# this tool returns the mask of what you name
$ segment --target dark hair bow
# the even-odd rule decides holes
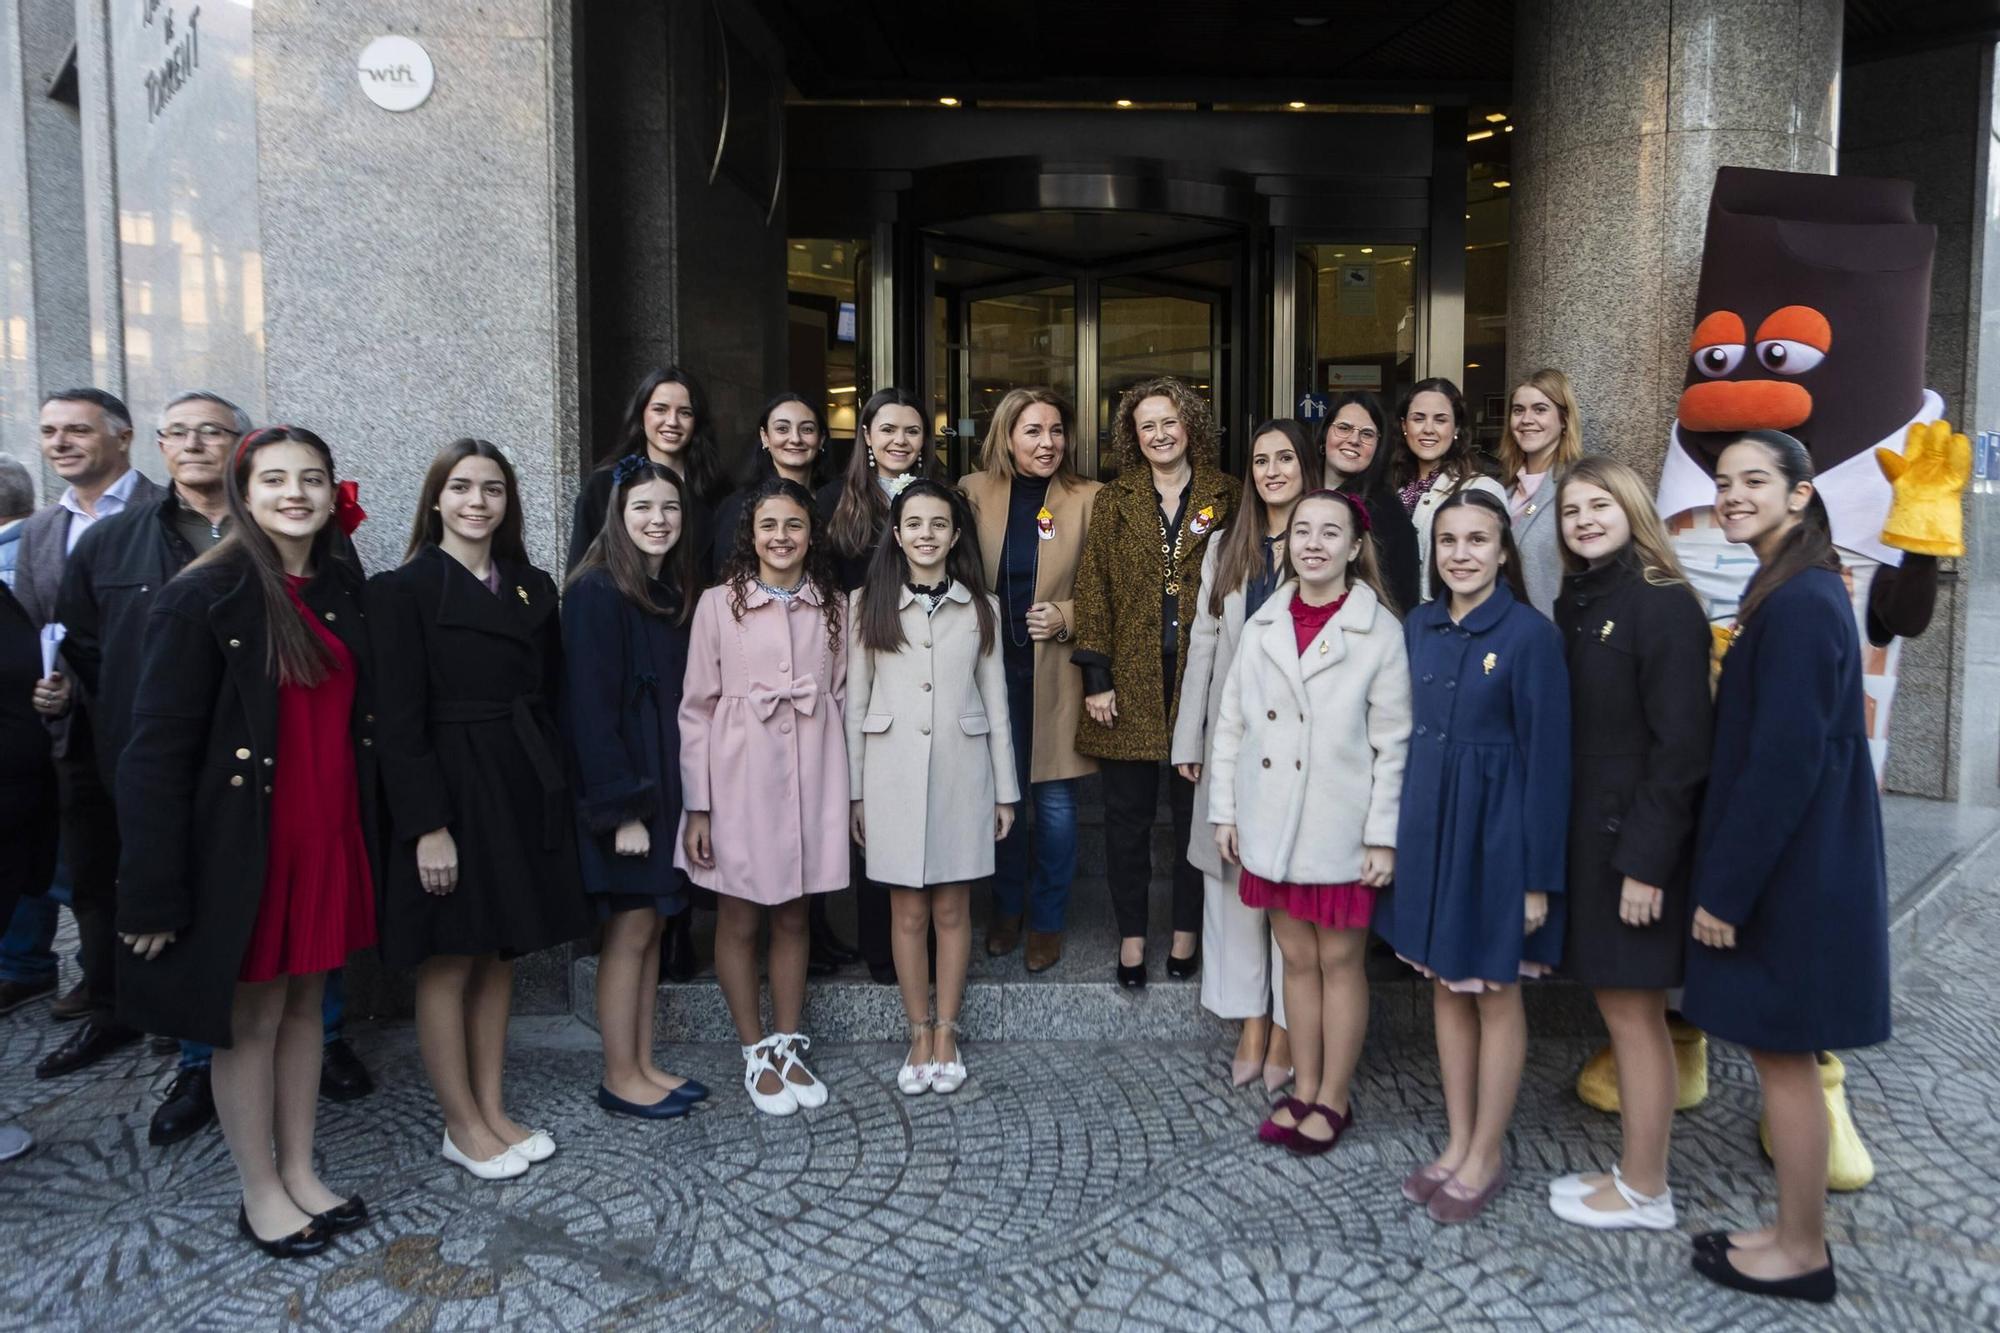
[[[633,453],[620,458],[613,467],[612,478],[614,489],[623,487],[646,466],[648,459],[643,454]]]

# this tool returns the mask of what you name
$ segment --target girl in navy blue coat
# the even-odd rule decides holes
[[[1867,738],[1860,653],[1851,609],[1805,448],[1788,434],[1760,430],[1727,447],[1716,462],[1717,509],[1727,539],[1750,546],[1761,566],[1745,595],[1719,680],[1711,771],[1697,842],[1693,882],[1695,946],[1687,958],[1683,1013],[1704,1032],[1748,1046],[1762,1089],[1778,1186],[1777,1226],[1747,1233],[1712,1232],[1696,1238],[1694,1267],[1719,1284],[1763,1294],[1829,1302],[1836,1290],[1824,1233],[1829,1124],[1815,1052],[1879,1044],[1890,1035],[1886,886],[1881,812]]]
[[[577,772],[579,844],[584,889],[606,922],[595,995],[605,1064],[597,1101],[607,1112],[659,1119],[679,1117],[706,1093],[700,1084],[658,1069],[653,1056],[654,1011],[660,967],[663,920],[689,910],[683,874],[672,864],[681,808],[678,715],[693,602],[699,591],[696,543],[687,539],[687,486],[674,470],[637,454],[616,463],[603,523],[570,577],[562,615],[566,659],[570,662],[565,708]]]
[[[1434,1013],[1449,1132],[1446,1149],[1403,1181],[1403,1194],[1441,1222],[1471,1221],[1507,1180],[1501,1152],[1526,1056],[1526,1027],[1518,979],[1549,970],[1560,958],[1569,797],[1570,717],[1564,651],[1556,628],[1527,603],[1505,503],[1481,491],[1460,490],[1437,507],[1430,549],[1429,585],[1445,594],[1413,611],[1405,625],[1412,684],[1414,718],[1400,808],[1395,883],[1377,910],[1376,927],[1401,957],[1435,980]]]

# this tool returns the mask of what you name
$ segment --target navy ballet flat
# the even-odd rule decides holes
[[[690,1077],[686,1077],[680,1087],[676,1088],[670,1097],[679,1097],[691,1104],[705,1100],[709,1095],[709,1089],[698,1081]]]
[[[685,1096],[683,1090],[678,1090],[649,1105],[631,1102],[611,1094],[602,1084],[597,1093],[597,1104],[609,1113],[637,1118],[660,1120],[679,1118],[688,1114],[696,1099]]]

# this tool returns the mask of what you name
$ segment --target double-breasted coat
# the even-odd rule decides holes
[[[150,962],[122,949],[118,952],[117,1005],[120,1022],[154,1033],[223,1047],[232,1044],[231,1013],[237,981],[265,889],[280,686],[267,660],[268,622],[262,597],[244,562],[224,560],[182,572],[157,594],[149,615],[129,741],[118,763],[116,799],[121,847],[115,929],[122,934],[176,933],[177,939]],[[302,601],[352,653],[358,677],[351,721],[360,817],[379,884],[376,739],[369,627],[360,571],[340,559],[327,559],[300,593]]]
[[[1246,597],[1243,587],[1226,593],[1221,617],[1211,613],[1210,607],[1218,547],[1212,543],[1203,553],[1197,600],[1191,624],[1181,686],[1182,707],[1177,710],[1168,759],[1173,765],[1198,764],[1205,766],[1194,790],[1191,833],[1186,851],[1187,860],[1205,875],[1234,887],[1236,867],[1224,865],[1215,842],[1209,812],[1211,773],[1207,766],[1225,690],[1244,628]]]
[[[1891,1030],[1886,878],[1881,812],[1866,731],[1861,654],[1845,584],[1837,572],[1813,568],[1777,587],[1737,633],[1724,658],[1715,709],[1715,739],[1697,840],[1692,895],[1696,906],[1736,927],[1736,947],[1724,950],[1693,942],[1689,947],[1682,1012],[1704,1032],[1756,1049],[1785,1053],[1855,1048],[1885,1041]]]
[[[1248,619],[1224,689],[1206,776],[1212,781],[1209,819],[1215,824],[1236,824],[1242,866],[1271,883],[1346,885],[1359,880],[1366,846],[1395,847],[1411,719],[1410,682],[1402,628],[1366,584],[1357,585],[1301,655],[1290,609],[1297,585],[1287,583]]]
[[[598,566],[570,585],[561,611],[565,652],[564,711],[576,776],[580,870],[586,895],[653,899],[656,910],[672,915],[686,904],[674,858],[681,813],[679,713],[690,631],[670,614],[654,614],[635,605],[621,594],[607,571]],[[613,843],[618,826],[634,819],[645,824],[650,846],[645,857],[618,856]]]
[[[679,722],[684,813],[710,813],[713,867],[693,866],[677,836],[676,864],[699,886],[768,906],[847,887],[849,879],[849,777],[844,709],[847,664],[844,605],[839,606],[841,633],[830,642],[818,593],[810,581],[791,599],[774,598],[753,581],[745,592],[741,619],[731,612],[732,589],[727,583],[704,591],[693,618]]]
[[[1097,771],[1094,760],[1077,752],[1075,743],[1084,692],[1082,674],[1070,657],[1076,628],[1075,584],[1096,498],[1102,487],[1099,482],[1080,478],[1067,482],[1051,480],[1044,503],[1051,517],[1045,538],[1037,538],[1034,601],[1054,604],[1065,626],[1056,638],[1033,643],[1034,705],[1029,781],[1035,783],[1079,777]],[[959,483],[973,512],[987,586],[1001,588],[1001,563],[1009,514],[1012,477],[982,470],[965,476]]]
[[[1105,727],[1084,714],[1078,719],[1076,750],[1099,759],[1162,762],[1168,757],[1175,707],[1189,647],[1192,601],[1197,595],[1201,561],[1211,535],[1231,518],[1241,485],[1205,461],[1196,461],[1176,534],[1163,543],[1159,502],[1150,470],[1135,460],[1097,495],[1076,584],[1077,633],[1073,659],[1080,664],[1103,663],[1116,691],[1117,713],[1113,726]],[[1179,610],[1172,679],[1164,678],[1163,582],[1168,556],[1162,546],[1179,549],[1174,562]]]
[[[1412,681],[1413,719],[1396,842],[1398,854],[1393,890],[1378,898],[1376,928],[1399,955],[1447,980],[1512,984],[1525,963],[1554,966],[1561,957],[1570,784],[1570,705],[1561,638],[1551,622],[1513,596],[1504,580],[1460,622],[1454,624],[1443,597],[1413,611],[1404,624]],[[1525,934],[1524,897],[1529,891],[1548,894],[1548,918],[1533,935]]]
[[[1681,984],[1691,911],[1686,891],[1699,798],[1708,771],[1712,710],[1709,681],[1711,635],[1702,607],[1686,584],[1649,584],[1630,548],[1617,559],[1565,578],[1554,619],[1566,645],[1571,697],[1572,760],[1565,974],[1590,986],[1644,989],[1671,988]],[[1627,926],[1618,915],[1626,877],[1663,890],[1661,918],[1647,926]]]
[[[402,566],[375,576],[367,587],[375,654],[376,710],[382,722],[377,744],[387,818],[379,925],[381,954],[392,966],[411,966],[435,955],[525,955],[586,934],[591,926],[580,897],[572,805],[554,711],[561,690],[563,657],[556,587],[546,572],[511,560],[495,559],[497,593],[440,547],[431,544]],[[415,850],[419,837],[441,827],[451,832],[458,860],[457,885],[447,894],[430,894],[420,883]]]
[[[867,876],[874,883],[907,888],[963,883],[992,875],[995,863],[994,806],[1020,801],[998,629],[999,611],[994,606],[995,635],[984,653],[971,592],[955,580],[935,612],[927,613],[921,600],[905,586],[900,591],[899,614],[905,642],[894,654],[865,649],[854,626],[863,591],[856,591],[849,612],[849,671],[846,719],[851,789],[864,804]]]

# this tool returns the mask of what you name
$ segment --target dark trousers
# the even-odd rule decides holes
[[[75,714],[72,719],[65,756],[56,760],[62,841],[71,881],[71,907],[79,929],[79,957],[92,1019],[107,1025],[114,1021],[116,988],[115,977],[117,941],[115,931],[116,889],[120,845],[112,798],[100,779],[86,714]]]
[[[1194,787],[1164,764],[1148,761],[1100,760],[1100,767],[1106,827],[1107,878],[1120,937],[1143,937],[1147,932],[1148,904],[1152,874],[1152,842],[1162,770],[1167,772],[1172,831],[1172,927],[1175,931],[1200,932],[1204,890],[1200,873],[1185,857],[1191,830]]]

